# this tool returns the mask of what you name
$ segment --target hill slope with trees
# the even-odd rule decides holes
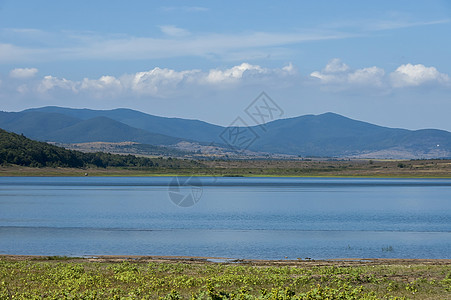
[[[161,167],[178,169],[179,168],[198,166],[197,162],[173,159],[153,158],[138,157],[131,155],[120,155],[100,152],[92,153],[84,153],[79,151],[69,150],[43,142],[34,141],[23,136],[0,129],[0,165],[6,165],[10,164],[31,167],[67,167],[71,168],[98,167],[104,168],[109,167],[130,167],[153,168]]]

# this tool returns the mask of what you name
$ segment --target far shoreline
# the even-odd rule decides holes
[[[173,166],[141,167],[86,167],[80,168],[58,167],[30,167],[15,165],[0,165],[0,177],[9,176],[31,177],[35,176],[50,177],[81,177],[85,176],[104,177],[161,177],[188,176],[203,177],[271,177],[318,178],[416,178],[451,179],[451,160],[352,160],[324,159],[322,160],[202,160],[195,166],[190,166],[177,164]]]
[[[226,174],[206,173],[200,172],[196,173],[176,172],[149,172],[149,170],[110,169],[86,169],[64,168],[40,168],[18,167],[0,167],[0,178],[3,177],[177,177],[212,177],[235,178],[266,178],[270,177],[291,178],[349,178],[400,179],[451,179],[451,173],[447,172],[440,172],[416,173],[412,172],[400,173],[374,173],[368,172],[356,174],[349,173],[337,174],[322,172],[318,173],[290,174],[271,173],[259,174],[246,174],[240,173]]]

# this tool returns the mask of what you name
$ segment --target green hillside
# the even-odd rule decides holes
[[[199,163],[182,160],[157,158],[153,159],[128,155],[118,155],[100,152],[94,153],[85,153],[78,151],[69,150],[42,142],[34,141],[23,136],[0,129],[0,165],[7,165],[11,164],[32,167],[68,167],[72,168],[95,167],[99,167],[103,168],[110,167],[132,167],[155,168],[160,167],[176,169],[197,166]]]

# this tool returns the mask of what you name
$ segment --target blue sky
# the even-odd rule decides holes
[[[264,90],[284,111],[283,117],[334,112],[353,118],[391,127],[451,129],[451,1],[180,1],[44,1],[0,0],[0,110],[12,111],[48,105],[102,109],[126,107],[157,115],[198,119],[227,126],[238,116],[245,116],[244,109]]]

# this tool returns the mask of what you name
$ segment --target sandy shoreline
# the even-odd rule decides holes
[[[353,266],[390,265],[451,265],[451,259],[410,259],[388,258],[341,258],[322,260],[305,259],[291,260],[288,259],[278,260],[242,259],[218,257],[177,256],[162,256],[152,255],[148,256],[128,255],[106,255],[79,257],[68,257],[29,255],[11,255],[1,254],[0,260],[19,261],[33,260],[34,261],[47,261],[51,260],[73,262],[87,262],[108,263],[121,262],[125,261],[141,263],[147,263],[152,262],[165,263],[210,264],[241,264],[267,266],[303,266],[307,267],[312,266]]]

